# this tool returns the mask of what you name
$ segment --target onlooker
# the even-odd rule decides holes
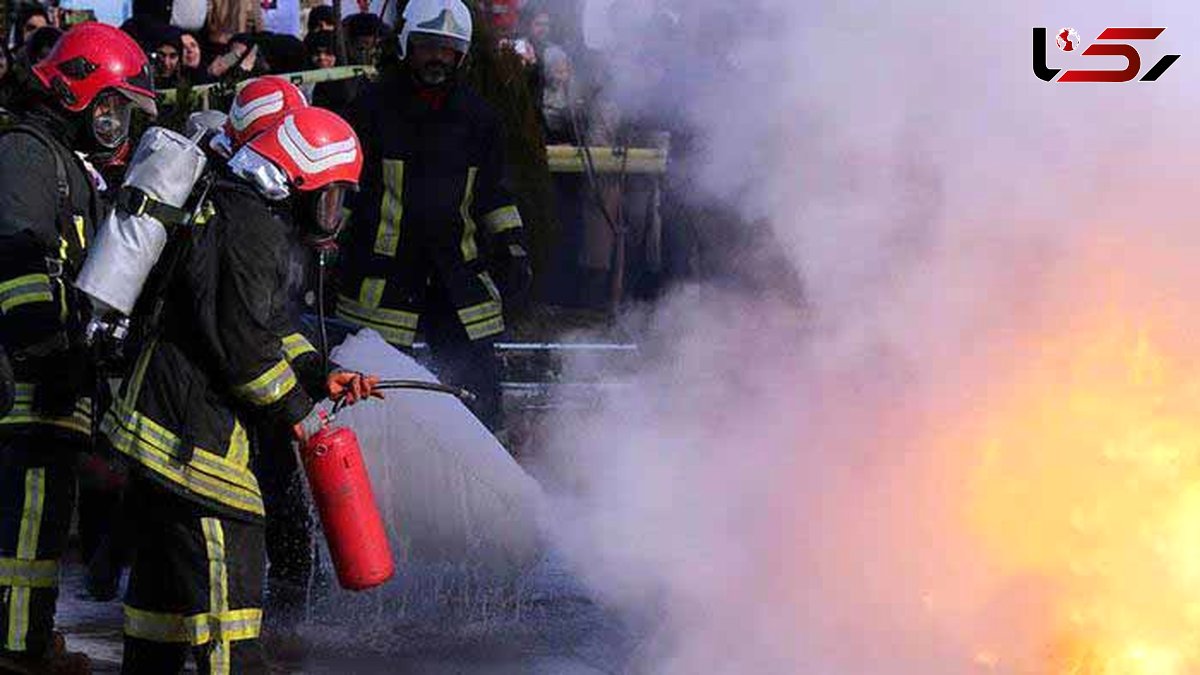
[[[21,50],[26,43],[38,29],[52,25],[48,13],[41,4],[26,5],[18,12],[14,26],[13,36],[10,42],[14,54]]]
[[[303,87],[305,94],[313,105],[331,110],[341,115],[345,113],[357,94],[361,80],[357,78],[318,83]],[[305,40],[310,67],[314,69],[323,69],[339,66],[336,53],[336,34],[331,31],[319,30],[309,34]]]
[[[262,7],[259,0],[210,0],[206,26],[207,37],[210,43],[217,46],[230,45],[235,35],[263,30],[264,24]]]
[[[60,29],[48,25],[37,29],[29,36],[24,46],[23,55],[28,64],[32,65],[37,63],[47,56],[62,34]]]
[[[360,13],[346,17],[343,21],[347,39],[347,55],[349,64],[358,65],[375,65],[379,55],[381,41],[387,27],[377,15],[369,13]]]
[[[551,46],[558,46],[551,39],[553,24],[552,16],[548,10],[540,7],[534,7],[527,11],[527,22],[525,32],[525,37],[533,47],[538,60],[541,61],[544,51]]]
[[[336,45],[336,34],[330,30],[318,30],[309,33],[305,38],[304,43],[309,66],[314,69],[325,69],[337,66]]]
[[[225,76],[227,72],[236,68],[239,72],[237,79],[241,79],[267,73],[265,63],[260,63],[260,49],[254,36],[249,34],[238,34],[227,39],[228,48],[226,52],[212,61],[208,68],[208,73],[211,78],[219,79]]]
[[[182,31],[174,26],[168,26],[161,30],[152,53],[152,61],[154,65],[154,81],[156,89],[174,88],[179,84],[181,69],[181,59],[183,50]]]
[[[333,7],[328,5],[319,5],[312,8],[309,12],[307,19],[307,34],[319,31],[335,31],[337,27],[336,13]]]
[[[299,38],[289,34],[273,33],[259,33],[258,37],[261,55],[267,61],[264,65],[268,73],[275,74],[284,74],[307,70],[308,64],[304,44]]]
[[[209,79],[202,49],[196,34],[184,30],[180,37],[182,47],[181,58],[181,72],[183,79],[194,85],[206,83]]]
[[[542,116],[546,131],[548,141],[552,143],[572,143],[576,140],[572,116],[578,93],[571,60],[564,50],[556,46],[550,46],[545,51],[542,62],[543,72],[545,79],[541,103]]]

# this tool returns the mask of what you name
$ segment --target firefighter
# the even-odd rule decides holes
[[[362,94],[351,118],[365,144],[366,160],[362,191],[355,196],[352,221],[338,278],[337,316],[354,325],[378,331],[389,343],[402,348],[412,347],[418,328],[429,344],[434,367],[441,379],[476,393],[475,414],[496,433],[503,427],[498,370],[492,344],[504,329],[502,297],[490,270],[500,270],[505,293],[512,299],[528,290],[531,274],[521,217],[502,181],[504,166],[498,115],[460,78],[471,40],[471,14],[461,0],[414,0],[406,6],[400,39],[401,62]]]
[[[33,69],[38,85],[27,116],[0,136],[0,340],[13,365],[16,400],[0,419],[0,667],[25,672],[88,672],[87,656],[67,652],[53,627],[59,575],[58,564],[66,546],[75,495],[75,462],[90,443],[91,419],[88,395],[92,382],[82,329],[86,302],[71,287],[100,215],[96,173],[79,155],[109,155],[126,142],[133,108],[155,113],[148,60],[132,38],[112,27],[90,22],[69,30]]]
[[[290,429],[302,441],[322,426],[312,400],[326,396],[353,402],[370,394],[377,379],[350,372],[324,372],[319,359],[294,359],[286,336],[298,333],[283,305],[290,244],[299,236],[298,230],[335,231],[340,224],[343,192],[357,184],[363,156],[352,128],[332,112],[301,107],[250,140],[227,162],[228,175],[215,184],[201,210],[206,215],[167,288],[165,308],[158,332],[143,349],[102,427],[115,449],[133,462],[130,490],[136,542],[125,607],[125,673],[169,673],[181,671],[190,651],[200,672],[258,672],[266,668],[258,638],[262,621],[264,510],[262,494],[251,466],[253,449],[247,429],[268,424]]]
[[[310,570],[311,521],[289,432],[264,423],[251,431],[252,441],[272,451],[257,453],[255,471],[259,478],[267,514],[267,550],[272,580],[282,577],[293,583],[306,578]],[[308,105],[300,89],[282,77],[268,76],[249,81],[237,92],[228,115],[213,111],[192,114],[186,136],[193,137],[207,129],[201,143],[207,152],[209,173],[220,173],[231,156],[247,142],[291,112]],[[115,597],[125,554],[122,542],[130,539],[124,529],[116,530],[99,556],[92,560],[88,581],[98,599]],[[128,285],[130,267],[146,267],[116,260],[102,248],[94,252],[90,266],[104,265],[103,282],[85,272],[81,287],[84,291],[99,292],[108,284]],[[155,263],[154,280],[134,314],[134,335],[141,335],[152,328],[147,326],[161,288],[161,278],[170,262]],[[150,182],[176,179],[182,172],[170,168],[180,157],[173,146],[166,145],[142,161],[153,165],[163,152],[166,166],[157,170],[145,168],[138,173],[149,177]],[[316,349],[300,333],[280,334],[289,361],[319,359]],[[174,185],[142,185],[136,194],[179,194],[181,187]],[[175,236],[164,258],[173,259],[179,255],[188,238]],[[128,201],[135,209],[148,210],[141,199],[121,200],[123,208]],[[129,255],[132,246],[117,247],[118,255]],[[306,253],[298,248],[289,252],[297,260]],[[109,289],[99,295],[107,299],[120,292]],[[201,191],[190,184],[182,189]],[[293,554],[293,550],[303,547],[303,552]],[[199,193],[187,198],[199,200]]]
[[[308,582],[313,571],[311,550],[313,525],[304,484],[296,454],[291,450],[292,439],[289,430],[270,424],[260,424],[253,432],[262,451],[257,454],[253,468],[260,481],[266,514],[265,548],[269,563],[266,601],[276,625],[286,626],[299,618],[306,596]],[[308,105],[301,90],[285,78],[266,76],[252,81],[240,90],[233,102],[224,130],[216,145],[233,153],[263,130],[270,127],[287,113]],[[300,331],[280,335],[288,360],[310,368],[318,366],[321,356],[309,340]],[[309,253],[297,242],[293,242],[290,258],[301,263],[288,266],[291,271],[307,270]],[[291,292],[287,312],[294,319],[299,319],[301,302]],[[301,289],[304,285],[301,278],[289,279],[289,289]]]

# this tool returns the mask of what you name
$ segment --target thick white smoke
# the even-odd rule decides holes
[[[1043,589],[993,571],[961,524],[966,459],[929,440],[986,404],[991,385],[1015,365],[1033,334],[1107,298],[1097,288],[1128,286],[1148,303],[1190,297],[1200,286],[1192,252],[1200,251],[1195,185],[1200,184],[1200,52],[1200,14],[1192,1],[838,2],[660,0],[607,11],[616,98],[628,109],[641,106],[686,118],[703,140],[696,197],[718,200],[771,232],[806,285],[803,309],[774,299],[698,286],[680,289],[645,313],[647,363],[630,384],[585,418],[560,419],[546,462],[563,482],[548,524],[573,564],[601,600],[625,611],[647,636],[634,665],[648,672],[911,674],[1009,672],[1010,657],[1044,648]],[[1159,41],[1140,44],[1144,70],[1166,52],[1183,56],[1157,83],[1050,84],[1032,74],[1031,30],[1075,27],[1087,45],[1106,26],[1166,26]],[[1049,45],[1050,67],[1118,68],[1121,59],[1066,54]]]

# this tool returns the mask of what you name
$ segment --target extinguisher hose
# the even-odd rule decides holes
[[[396,380],[381,380],[375,388],[384,390],[391,389],[396,390],[400,389],[421,390],[451,394],[464,401],[474,401],[476,397],[473,393],[465,389],[435,382],[400,379]]]
[[[374,388],[378,390],[414,390],[450,394],[465,402],[475,401],[476,396],[468,390],[435,382],[399,379],[397,380],[382,380]],[[336,415],[347,406],[346,400],[342,398],[335,402],[332,411],[332,415]]]

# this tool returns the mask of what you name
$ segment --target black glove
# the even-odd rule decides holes
[[[92,383],[91,368],[85,352],[82,348],[72,348],[63,351],[52,353],[42,358],[38,364],[32,408],[35,413],[45,416],[64,417],[72,415],[79,399],[88,389]]]

